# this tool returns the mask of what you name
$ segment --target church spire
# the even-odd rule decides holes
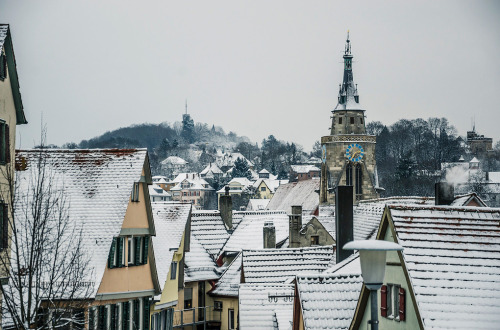
[[[338,104],[335,110],[344,110],[350,108],[360,108],[355,104],[359,104],[359,97],[357,91],[357,85],[355,85],[353,81],[352,62],[353,56],[351,52],[351,44],[348,30],[347,36],[343,58],[344,60],[344,72],[343,81],[339,89]]]

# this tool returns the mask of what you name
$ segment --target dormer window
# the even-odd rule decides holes
[[[7,65],[6,56],[3,52],[1,53],[0,54],[0,80],[3,81],[4,81],[7,76]]]

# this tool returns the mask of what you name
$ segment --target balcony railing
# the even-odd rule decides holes
[[[191,327],[195,330],[198,325],[203,325],[205,326],[209,323],[220,323],[222,311],[220,310],[215,310],[213,306],[207,306],[205,307],[199,307],[181,310],[175,310],[173,317],[173,328],[180,329],[187,329]]]

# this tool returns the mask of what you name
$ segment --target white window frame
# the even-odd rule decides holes
[[[138,241],[139,247],[139,264],[143,264],[145,259],[144,258],[144,238],[145,237],[141,236]]]
[[[106,325],[107,329],[110,329],[111,321],[111,305],[106,305],[106,317],[107,315]]]
[[[228,329],[230,330],[234,330],[235,328],[235,324],[234,326],[235,320],[235,313],[234,309],[228,309]],[[232,319],[232,322],[229,321]],[[232,317],[231,319],[231,315],[232,313]]]
[[[139,323],[139,328],[142,330],[144,330],[144,326],[143,322],[144,318],[144,299],[139,299],[139,320],[138,325]]]
[[[131,201],[134,202],[139,202],[139,190],[140,192],[139,186],[139,182],[134,182],[131,197]]]
[[[402,286],[398,284],[389,284],[388,282],[387,287],[387,295],[386,293],[387,301],[387,317],[391,319],[393,319],[399,321],[399,290]]]

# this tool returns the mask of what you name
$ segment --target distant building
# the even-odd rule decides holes
[[[171,199],[171,194],[163,189],[162,187],[157,184],[154,184],[149,186],[149,193],[151,201],[152,202],[166,201],[170,201]]]
[[[170,189],[173,201],[191,202],[196,209],[205,209],[210,207],[213,203],[212,203],[214,196],[214,189],[197,173],[180,173],[173,181],[176,185]]]
[[[185,172],[187,168],[188,162],[181,158],[176,156],[169,156],[161,162],[161,168],[164,172],[165,174],[168,178],[172,178],[176,176],[180,173]]]
[[[299,181],[308,180],[314,178],[319,178],[321,170],[317,167],[313,165],[291,165],[290,176],[290,181],[295,182],[295,181]]]
[[[200,176],[204,179],[220,179],[223,175],[224,174],[220,168],[214,163],[210,163],[200,172]]]
[[[228,152],[221,155],[217,155],[217,158],[216,163],[219,168],[224,172],[225,172],[229,171],[233,166],[234,168],[234,162],[239,158],[244,160],[247,164],[250,169],[254,169],[254,164],[250,161],[244,156],[240,153],[235,152],[231,153],[232,152]]]
[[[475,128],[473,128],[473,130],[467,132],[467,138],[466,142],[472,153],[472,154],[476,155],[480,154],[485,153],[488,151],[492,150],[493,139],[491,138],[484,137],[484,135],[480,135],[476,133]]]

